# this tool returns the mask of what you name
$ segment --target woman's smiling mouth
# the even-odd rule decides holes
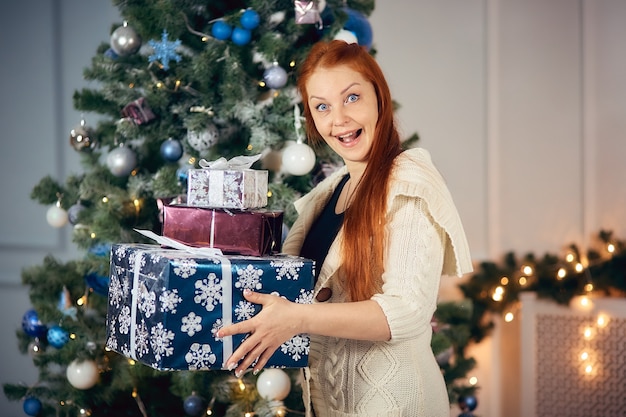
[[[342,142],[343,143],[350,143],[355,140],[361,135],[362,131],[362,129],[358,129],[358,130],[337,136],[338,140]]]

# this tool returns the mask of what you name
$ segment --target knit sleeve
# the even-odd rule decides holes
[[[433,219],[424,200],[417,197],[399,196],[394,199],[390,212],[388,228],[388,249],[386,253],[382,292],[373,296],[373,300],[378,302],[386,316],[391,333],[391,342],[412,338],[430,329],[430,322],[436,307],[445,249],[446,232]]]

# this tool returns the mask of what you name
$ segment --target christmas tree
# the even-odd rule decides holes
[[[161,231],[161,206],[185,197],[188,170],[199,166],[199,162],[239,156],[260,156],[254,167],[269,171],[268,208],[283,211],[286,229],[295,218],[290,204],[340,163],[324,147],[312,152],[303,136],[295,84],[296,70],[312,44],[319,40],[337,38],[359,43],[373,53],[371,28],[367,20],[374,7],[374,0],[334,1],[280,1],[113,0],[123,20],[111,26],[110,41],[100,46],[83,76],[97,86],[74,92],[74,107],[84,115],[69,133],[69,145],[79,153],[84,171],[62,180],[47,176],[33,187],[31,198],[49,208],[46,219],[52,227],[72,227],[72,240],[85,256],[65,263],[50,256],[23,271],[22,282],[29,287],[32,306],[26,310],[18,337],[20,351],[31,354],[40,378],[34,385],[6,384],[3,390],[9,399],[23,401],[25,414],[47,416],[111,416],[242,415],[272,416],[303,410],[294,371],[281,385],[292,388],[272,398],[259,394],[257,377],[248,373],[239,379],[224,371],[191,372],[161,372],[105,349],[110,250],[115,242],[147,242],[134,229]]]

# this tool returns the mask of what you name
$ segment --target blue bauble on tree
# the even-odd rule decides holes
[[[69,340],[69,335],[68,331],[57,325],[56,325],[49,328],[47,332],[47,339],[49,344],[54,347],[58,349],[62,348]]]
[[[463,395],[458,398],[458,404],[460,409],[465,412],[470,412],[476,409],[478,402],[476,397],[472,395]]]
[[[34,397],[28,397],[24,399],[23,404],[23,409],[26,414],[30,416],[36,416],[40,413],[42,408],[42,404],[40,400]]]
[[[22,327],[26,334],[32,337],[36,337],[41,338],[47,334],[47,328],[40,320],[37,313],[34,309],[30,309],[23,315],[22,322]]]
[[[184,401],[183,406],[185,413],[192,417],[198,417],[202,415],[206,411],[206,407],[204,399],[196,394],[189,395]]]
[[[160,153],[163,159],[169,162],[176,162],[182,157],[183,153],[183,147],[180,141],[172,138],[169,138],[161,144]]]
[[[218,20],[213,23],[211,29],[211,33],[213,37],[219,40],[227,40],[231,35],[232,31],[232,27],[227,23],[223,20]]]
[[[252,30],[259,26],[260,20],[260,16],[255,10],[251,9],[246,9],[240,18],[240,22],[241,26],[245,29]]]
[[[235,27],[231,35],[231,39],[234,44],[241,46],[245,45],[249,43],[251,39],[251,32],[247,29],[241,28],[239,27]]]
[[[369,50],[372,46],[373,40],[373,32],[367,16],[360,12],[347,7],[342,10],[348,15],[348,19],[344,25],[344,29],[354,33],[358,41],[359,45],[363,46]]]

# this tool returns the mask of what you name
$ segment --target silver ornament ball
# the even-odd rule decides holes
[[[131,26],[124,25],[117,28],[111,35],[110,42],[111,49],[119,56],[127,56],[136,53],[141,46],[142,41],[139,35]]]
[[[137,163],[136,153],[129,148],[125,146],[119,146],[108,153],[106,163],[112,174],[118,177],[128,176],[135,168]]]
[[[265,83],[269,88],[274,89],[280,89],[286,85],[288,76],[286,71],[276,63],[265,70],[263,75],[263,79]]]

